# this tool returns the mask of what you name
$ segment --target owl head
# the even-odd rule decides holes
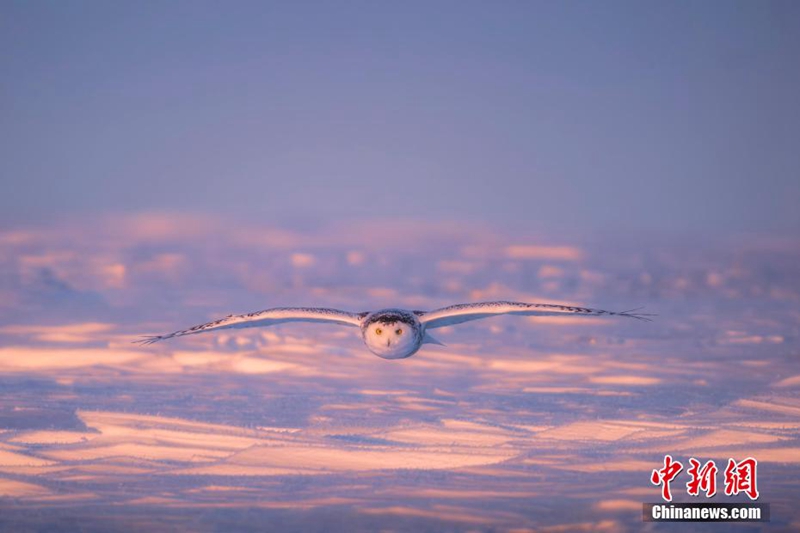
[[[421,333],[422,329],[418,319],[413,314],[406,312],[396,312],[392,310],[384,310],[375,312],[366,318],[362,327],[362,333],[363,339],[370,351],[384,359],[399,359],[411,356],[419,349],[422,339]]]

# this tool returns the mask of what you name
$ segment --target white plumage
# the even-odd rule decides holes
[[[628,311],[616,312],[580,307],[553,304],[496,301],[454,305],[428,312],[390,308],[369,312],[354,313],[331,308],[291,307],[274,308],[242,315],[230,315],[221,319],[163,335],[146,337],[136,343],[148,344],[176,337],[225,329],[269,326],[291,322],[310,322],[331,323],[360,328],[362,339],[373,354],[386,359],[398,359],[410,357],[425,343],[441,344],[429,335],[428,330],[499,315],[543,316],[564,315],[597,316],[618,316],[650,321],[650,314],[635,313],[636,309]]]

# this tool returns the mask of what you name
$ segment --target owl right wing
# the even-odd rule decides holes
[[[354,313],[335,309],[325,308],[285,307],[283,308],[275,308],[242,315],[230,315],[224,318],[167,334],[154,336],[148,336],[134,342],[147,345],[171,338],[225,329],[233,329],[270,326],[290,322],[308,322],[329,323],[359,327],[362,319],[366,313]]]
[[[620,316],[649,321],[651,314],[633,313],[637,310],[617,312],[581,307],[539,303],[525,303],[501,301],[453,305],[422,314],[419,321],[428,329],[443,327],[504,314],[528,316],[576,315],[593,316]]]

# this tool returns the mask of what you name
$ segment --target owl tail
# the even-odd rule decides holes
[[[422,342],[422,344],[432,344],[444,346],[446,345],[436,339],[428,333],[426,332]]]

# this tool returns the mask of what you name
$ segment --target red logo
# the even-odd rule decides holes
[[[737,463],[733,458],[729,459],[724,474],[724,493],[728,496],[733,496],[743,492],[752,500],[758,499],[759,495],[757,487],[757,460],[749,457]],[[702,491],[708,499],[717,493],[716,477],[719,470],[714,461],[710,460],[704,464],[692,456],[689,460],[690,467],[687,471],[691,479],[686,483],[687,493],[692,496],[699,496]],[[675,460],[669,455],[665,455],[663,467],[652,471],[650,480],[653,485],[661,486],[662,498],[668,502],[672,502],[672,496],[670,484],[683,469],[683,464],[679,461]]]
[[[672,501],[672,498],[670,488],[670,483],[678,474],[683,469],[683,465],[677,461],[673,461],[671,455],[666,455],[664,459],[664,467],[659,470],[653,470],[651,476],[651,481],[655,486],[662,485],[662,498],[666,501]]]
[[[694,496],[698,496],[701,490],[706,493],[706,497],[710,498],[716,494],[716,475],[718,470],[713,460],[709,461],[700,469],[700,462],[694,458],[689,459],[691,466],[687,472],[691,476],[691,480],[686,484],[688,494]]]
[[[729,459],[728,464],[725,470],[725,494],[729,496],[744,492],[752,500],[756,500],[759,496],[757,488],[757,461],[753,458],[749,457],[738,463],[733,459]]]

